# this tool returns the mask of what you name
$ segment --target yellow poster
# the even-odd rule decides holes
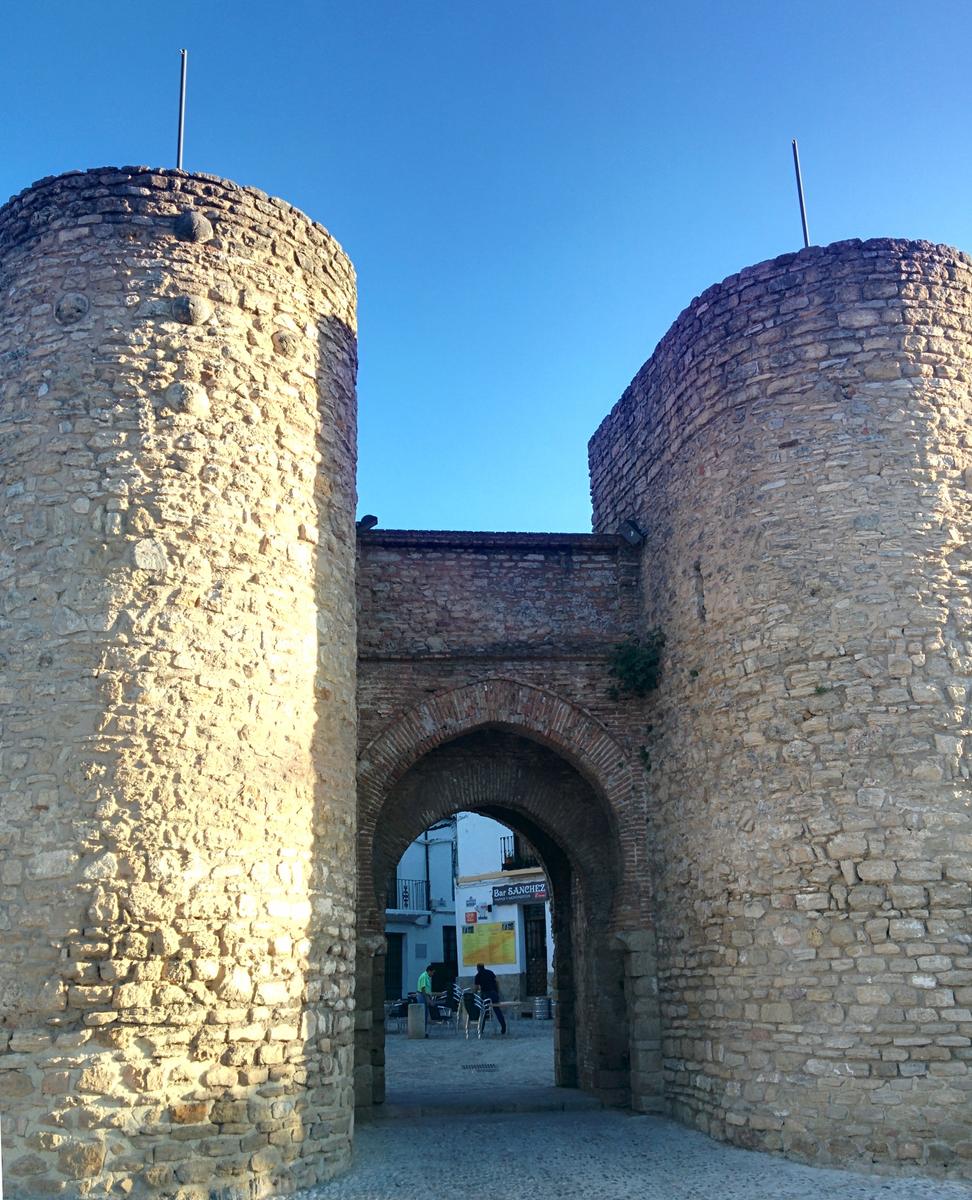
[[[516,951],[515,924],[511,922],[494,922],[482,921],[475,924],[462,926],[462,961],[464,966],[474,966],[478,963],[482,963],[486,966],[516,964]]]

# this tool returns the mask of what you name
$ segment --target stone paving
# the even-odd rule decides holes
[[[523,1021],[512,1024],[509,1037],[489,1036],[479,1041],[436,1028],[428,1039],[408,1040],[404,1034],[390,1033],[387,1039],[388,1100],[380,1119],[357,1125],[354,1166],[346,1176],[306,1194],[306,1200],[437,1200],[441,1198],[492,1196],[512,1200],[548,1200],[585,1194],[600,1200],[971,1200],[972,1190],[963,1184],[916,1178],[896,1178],[809,1167],[771,1155],[729,1147],[669,1120],[606,1109],[576,1091],[553,1088],[552,1023]]]
[[[513,1018],[508,1020],[509,1033],[504,1037],[488,1022],[481,1041],[472,1026],[467,1040],[462,1031],[457,1034],[453,1023],[431,1026],[429,1039],[409,1040],[403,1033],[389,1032],[386,1041],[386,1103],[375,1113],[379,1117],[455,1114],[459,1112],[562,1111],[566,1109],[600,1109],[599,1101],[574,1089],[555,1088],[553,1068],[553,1022]]]

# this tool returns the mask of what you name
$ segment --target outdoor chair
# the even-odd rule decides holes
[[[385,1030],[404,1033],[407,1025],[407,1001],[403,1000],[385,1003]]]
[[[475,1021],[477,1030],[477,1039],[482,1038],[486,1022],[492,1018],[492,1001],[488,999],[483,999],[479,993],[467,991],[463,997],[463,1006],[465,1014],[465,1036],[468,1041],[470,1024]]]
[[[461,1018],[464,1012],[464,998],[469,990],[464,988],[455,980],[451,985],[448,995],[448,1003],[451,1010],[455,1017],[455,1031],[458,1032]]]
[[[453,1015],[451,995],[449,991],[435,994],[430,1005],[429,1018],[429,1030],[438,1027],[445,1027],[451,1025]]]

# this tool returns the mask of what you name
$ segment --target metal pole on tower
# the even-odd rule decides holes
[[[807,217],[797,139],[792,139],[792,149],[795,172],[805,248],[810,246]]]
[[[180,87],[177,144],[177,169],[183,169],[183,157],[186,87],[187,65],[187,49],[180,50],[181,58]]]

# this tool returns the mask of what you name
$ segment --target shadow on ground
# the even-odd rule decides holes
[[[803,1166],[774,1156],[727,1146],[666,1119],[608,1110],[581,1112],[539,1112],[437,1116],[375,1122],[356,1130],[353,1168],[346,1176],[307,1194],[306,1200],[428,1200],[432,1198],[494,1196],[509,1200],[551,1200],[588,1194],[600,1200],[971,1200],[972,1191],[961,1184],[911,1178],[895,1179]]]
[[[388,1101],[375,1120],[357,1126],[353,1168],[342,1178],[305,1194],[305,1200],[429,1200],[433,1197],[499,1196],[506,1200],[559,1200],[587,1193],[601,1200],[972,1200],[972,1189],[962,1184],[915,1178],[900,1179],[809,1167],[771,1155],[729,1147],[667,1119],[605,1109],[583,1093],[553,1086],[552,1024],[521,1021],[507,1037],[465,1038],[442,1026],[427,1039],[412,1040],[391,1031],[387,1040]]]
[[[482,1039],[477,1039],[474,1025],[467,1036],[452,1023],[431,1026],[428,1039],[410,1039],[402,1032],[389,1031],[386,1040],[386,1103],[374,1109],[374,1119],[458,1114],[598,1110],[601,1102],[575,1089],[554,1086],[553,1047],[553,1022],[514,1018],[505,1037],[488,1025]]]

